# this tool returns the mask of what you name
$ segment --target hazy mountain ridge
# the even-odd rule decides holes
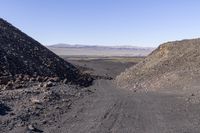
[[[120,51],[120,49],[124,50],[122,49],[129,50],[152,50],[156,48],[151,47],[141,47],[128,45],[112,46],[107,46],[101,45],[103,46],[97,45],[92,45],[76,44],[65,44],[59,43],[61,44],[56,44],[48,46],[47,47],[62,48],[87,48],[102,49],[119,49]]]
[[[59,44],[55,45],[47,46],[47,48],[48,48],[52,51],[58,55],[76,56],[146,56],[151,53],[154,49],[154,48],[137,47],[133,46],[108,46],[90,45],[76,45],[62,44]]]

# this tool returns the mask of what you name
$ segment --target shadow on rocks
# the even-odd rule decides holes
[[[7,113],[11,111],[11,108],[7,106],[4,104],[0,103],[0,116],[6,115]]]

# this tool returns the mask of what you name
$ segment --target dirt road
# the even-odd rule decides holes
[[[139,92],[135,93],[128,91],[117,89],[112,85],[111,81],[101,80],[103,81],[96,81],[95,86],[91,87],[96,89],[93,95],[88,96],[76,103],[70,112],[60,117],[60,118],[56,126],[49,128],[44,129],[45,132],[56,133],[60,132],[67,133],[199,133],[200,131],[200,107],[196,105],[187,104],[182,95],[169,94],[158,92],[150,92],[152,93]]]

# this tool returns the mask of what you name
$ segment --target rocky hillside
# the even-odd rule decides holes
[[[191,40],[187,40],[165,43],[160,46],[154,51],[143,61],[129,69],[124,72],[115,79],[118,85],[124,88],[127,88],[135,90],[142,89],[150,90],[165,89],[182,89],[186,90],[196,86],[197,88],[200,84],[199,82],[200,78],[200,39],[195,39]]]
[[[88,76],[82,75],[76,67],[75,67],[71,64],[65,61],[43,46],[41,44],[22,32],[4,20],[0,18],[0,74],[1,80],[3,76],[4,77],[14,77],[17,75],[28,75],[31,77],[35,76],[50,77],[58,77],[62,79],[67,79],[68,82],[72,82],[76,84],[85,85],[89,85],[92,81],[92,79]]]

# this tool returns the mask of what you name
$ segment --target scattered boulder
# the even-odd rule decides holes
[[[15,84],[14,88],[15,86],[15,89],[19,89],[25,87],[23,84]]]
[[[38,86],[39,87],[43,87],[44,86],[43,83],[39,83]]]
[[[13,86],[13,81],[9,81],[6,86],[8,87],[6,88],[12,89],[14,85]]]
[[[55,77],[53,78],[49,78],[48,81],[55,82],[59,82],[60,80],[60,78],[59,77]]]
[[[38,76],[36,79],[36,81],[41,82],[45,81],[44,80],[41,76]]]
[[[40,100],[36,98],[32,98],[31,101],[33,104],[41,104],[42,103],[41,100]]]
[[[63,81],[64,84],[67,84],[68,82],[69,81],[65,78]]]
[[[40,132],[38,133],[44,132],[42,130],[38,129],[32,124],[28,125],[27,129],[32,132]]]
[[[1,76],[0,79],[0,85],[7,85],[7,83],[11,80],[13,79],[9,76]]]
[[[54,86],[53,82],[49,81],[43,85],[45,86],[43,87],[47,87],[45,88],[50,87]]]
[[[30,81],[34,81],[32,82],[36,81],[36,78],[32,77],[31,76]]]
[[[22,80],[25,81],[29,81],[30,80],[30,76],[28,75],[24,75]]]
[[[35,130],[35,127],[31,124],[29,125],[28,126],[28,130],[33,131]]]

